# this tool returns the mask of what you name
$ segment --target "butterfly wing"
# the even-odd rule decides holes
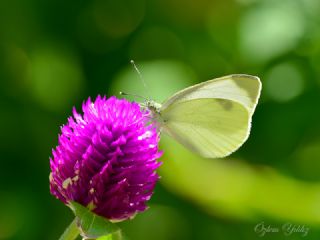
[[[194,99],[181,101],[175,101],[166,108],[161,111],[161,116],[163,121],[162,130],[186,147],[192,151],[199,154],[204,157],[213,158],[217,158],[227,156],[240,147],[248,137],[250,130],[250,114],[246,107],[239,103],[232,100],[209,98],[198,98]]]
[[[238,102],[248,109],[251,116],[254,111],[258,101],[260,95],[261,89],[261,83],[259,78],[254,76],[242,74],[236,74],[210,80],[193,86],[192,86],[181,91],[177,93],[165,101],[162,106],[162,110],[167,109],[170,105],[189,100],[203,98],[216,98],[230,100]]]

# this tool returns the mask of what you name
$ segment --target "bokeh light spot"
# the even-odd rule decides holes
[[[303,77],[301,73],[293,64],[289,63],[282,63],[277,65],[269,70],[266,75],[264,87],[269,97],[276,101],[280,102],[284,102],[289,101],[300,95],[303,91],[304,85],[304,81]]]
[[[120,72],[113,82],[110,88],[109,93],[114,95],[118,95],[120,91],[136,94],[146,97],[150,97],[155,100],[161,102],[177,91],[188,86],[194,82],[196,82],[196,77],[194,72],[189,67],[182,63],[176,61],[162,60],[155,60],[157,61],[143,62],[145,63],[136,62],[147,85],[148,91],[146,92],[138,75],[130,65]],[[133,100],[139,101],[142,99],[137,99],[129,96],[126,98]]]
[[[320,5],[320,1],[316,0],[301,0],[301,2],[304,8],[308,13],[309,14],[314,17],[319,18]]]
[[[35,49],[31,55],[30,86],[31,94],[38,103],[50,111],[61,111],[65,109],[69,109],[81,92],[84,84],[84,78],[81,67],[76,56],[66,49],[50,46],[51,47],[46,47]]]
[[[297,4],[293,1],[266,1],[245,13],[240,23],[240,49],[242,54],[245,59],[251,62],[259,61],[260,62],[267,61],[274,57],[276,57],[290,50],[295,47],[299,40],[303,36],[305,25],[304,18]]]

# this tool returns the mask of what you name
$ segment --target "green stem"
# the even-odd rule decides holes
[[[60,240],[73,240],[77,238],[79,234],[80,233],[76,223],[76,219],[74,219],[71,223],[66,229],[59,239]]]

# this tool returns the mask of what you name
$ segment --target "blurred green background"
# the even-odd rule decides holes
[[[66,122],[73,105],[79,109],[83,100],[90,96],[94,98],[99,94],[118,95],[119,90],[150,96],[160,102],[176,91],[192,84],[232,73],[245,73],[259,76],[263,83],[262,96],[254,117],[251,135],[247,143],[228,159],[203,159],[192,154],[182,147],[164,136],[162,140],[163,164],[159,172],[162,177],[150,202],[150,210],[138,215],[134,220],[122,223],[126,237],[131,240],[258,239],[259,235],[254,229],[257,224],[263,223],[280,229],[280,233],[266,233],[263,239],[301,239],[304,233],[293,233],[286,237],[281,228],[286,222],[310,229],[304,239],[320,239],[320,4],[319,0],[153,0],[93,0],[89,1],[35,0],[0,0],[0,235],[0,239],[57,239],[73,217],[71,211],[50,195],[48,179],[50,150],[56,145],[60,126]],[[130,58],[135,60],[147,83],[149,90],[145,91],[139,77],[130,65]]]

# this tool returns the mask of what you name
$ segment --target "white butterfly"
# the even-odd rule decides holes
[[[261,90],[261,83],[259,77],[241,74],[236,74],[210,80],[190,87],[178,92],[169,98],[161,104],[147,100],[146,107],[151,111],[152,119],[158,123],[162,132],[167,134],[192,151],[204,157],[211,158],[218,158],[227,156],[239,148],[247,139],[249,135],[251,127],[251,120],[259,98]]]

